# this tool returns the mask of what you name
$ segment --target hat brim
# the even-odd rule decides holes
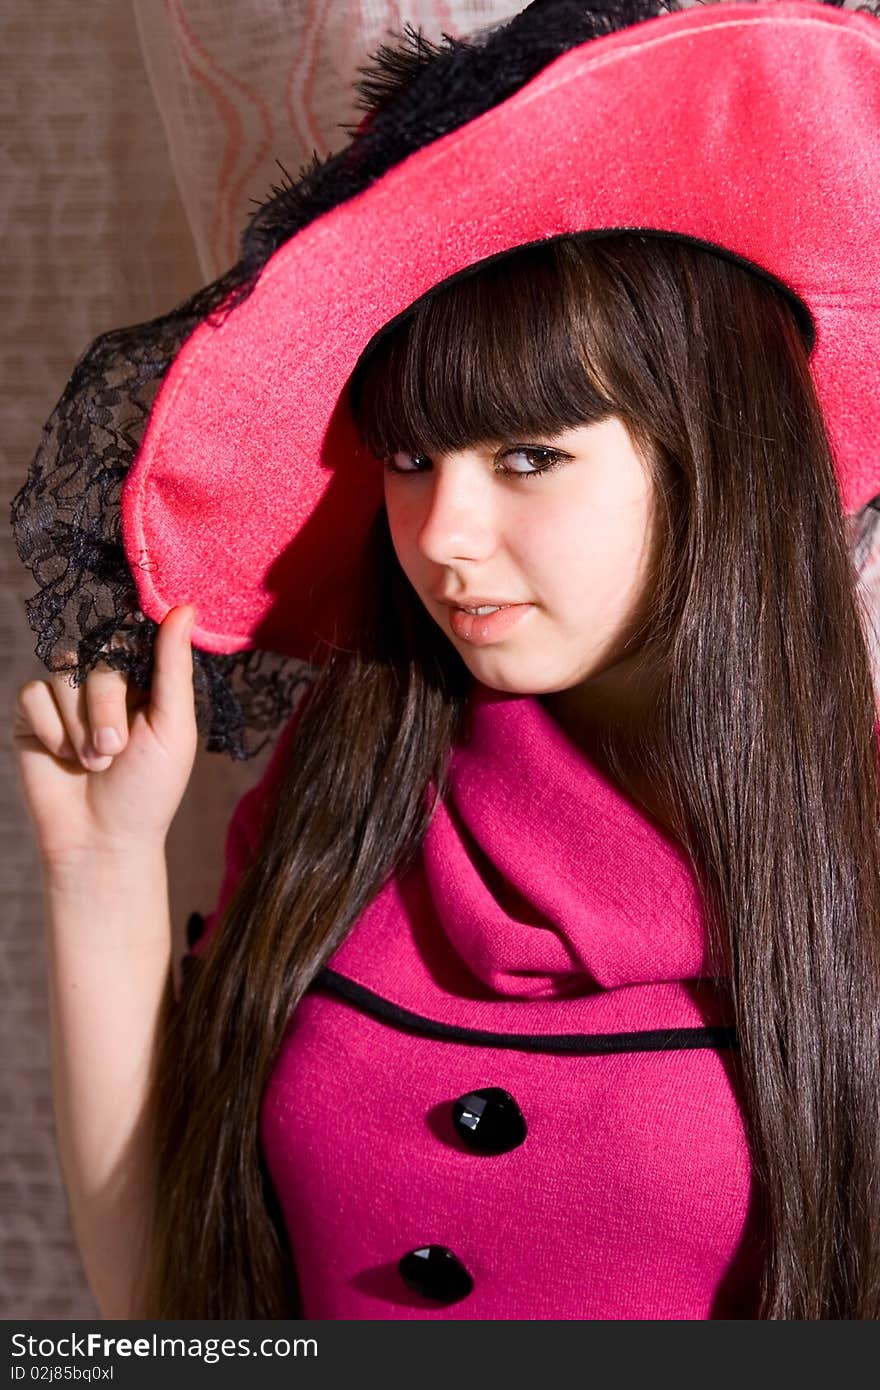
[[[364,541],[383,499],[381,468],[360,447],[346,397],[351,374],[372,339],[425,295],[469,269],[525,245],[562,236],[634,230],[686,237],[751,265],[803,300],[816,332],[810,364],[834,452],[844,512],[855,512],[880,490],[880,25],[866,13],[820,8],[810,0],[701,7],[663,15],[571,48],[502,103],[402,160],[367,188],[304,226],[269,258],[252,292],[219,323],[205,321],[187,339],[165,378],[122,494],[122,536],[144,614],[158,622],[178,602],[197,606],[193,643],[217,654],[259,648],[320,662],[323,644],[345,641],[362,594]]]

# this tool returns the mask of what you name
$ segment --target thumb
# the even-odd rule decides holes
[[[194,605],[182,605],[170,610],[158,629],[154,643],[153,670],[151,687],[150,720],[160,736],[163,728],[170,732],[176,729],[184,709],[194,714],[193,695],[193,668],[192,649],[189,639],[195,619]]]

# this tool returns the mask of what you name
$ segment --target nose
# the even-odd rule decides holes
[[[433,461],[431,470],[413,503],[416,509],[417,545],[426,559],[440,566],[462,559],[478,561],[490,556],[496,547],[499,520],[497,512],[497,494],[492,485],[492,479],[482,460],[449,455],[441,461]]]

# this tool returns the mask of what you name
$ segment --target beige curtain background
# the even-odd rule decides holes
[[[253,207],[279,178],[278,159],[293,176],[316,150],[322,156],[346,142],[341,126],[359,119],[349,90],[356,69],[388,32],[409,20],[432,38],[471,31],[520,11],[525,0],[406,0],[401,4],[362,0],[40,0],[39,6],[0,0],[5,275],[0,280],[3,384],[2,479],[4,518],[76,358],[100,332],[157,316],[227,268],[236,259],[237,237]],[[55,1149],[48,1054],[44,929],[39,868],[16,782],[9,737],[14,691],[26,680],[45,677],[22,606],[35,584],[17,557],[7,519],[0,534],[2,686],[7,732],[0,751],[0,819],[3,913],[2,1110],[5,1120],[0,1133],[0,1317],[90,1319],[97,1315],[72,1238]],[[245,765],[200,751],[192,781],[169,840],[171,906],[179,953],[188,912],[211,910],[219,885],[226,823],[234,801],[261,775],[269,751]],[[880,547],[873,544],[875,513],[853,523],[868,604],[880,589]]]

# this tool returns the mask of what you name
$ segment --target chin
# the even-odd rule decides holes
[[[528,696],[541,696],[560,692],[580,683],[581,677],[549,679],[546,674],[546,663],[540,663],[543,671],[532,673],[514,670],[515,663],[511,661],[505,663],[492,660],[487,652],[485,660],[475,659],[469,652],[467,656],[457,648],[472,676],[483,685],[500,693]],[[501,664],[507,664],[508,670],[498,670]]]

